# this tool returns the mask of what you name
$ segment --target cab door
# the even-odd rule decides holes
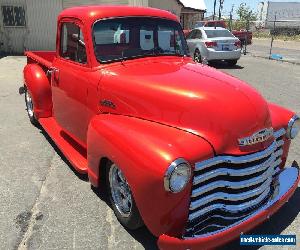
[[[87,100],[87,94],[89,82],[88,77],[89,77],[90,69],[87,56],[85,42],[85,37],[81,23],[75,20],[67,20],[61,22],[59,26],[58,45],[59,45],[57,49],[58,54],[53,63],[52,78],[51,82],[54,117],[63,130],[66,132],[82,145],[86,145],[86,136],[88,123]]]

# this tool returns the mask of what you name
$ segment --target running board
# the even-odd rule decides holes
[[[69,136],[65,133],[53,117],[47,118],[39,118],[39,122],[44,129],[51,138],[55,143],[64,155],[75,169],[75,170],[81,174],[87,174],[87,153],[85,148],[80,145]]]

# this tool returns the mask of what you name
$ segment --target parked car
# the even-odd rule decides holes
[[[236,65],[241,56],[241,44],[240,40],[233,35],[229,30],[222,28],[216,28],[205,27],[192,30],[187,37],[187,42],[190,52],[193,57],[195,62],[202,63],[202,62],[207,63],[214,61],[225,61],[232,66]]]
[[[252,44],[253,33],[251,31],[243,30],[231,30],[232,34],[236,37],[241,41],[243,45],[245,44],[249,45]],[[206,27],[214,27],[229,28],[224,20],[215,20],[213,21],[197,21],[194,28]]]
[[[181,26],[176,16],[166,11],[149,8],[123,6],[90,6],[66,9],[59,15],[56,51],[26,52],[27,64],[24,69],[24,86],[26,107],[30,121],[44,129],[79,173],[87,174],[91,184],[102,192],[106,190],[116,216],[125,228],[136,229],[144,225],[157,237],[159,249],[210,249],[224,244],[259,225],[289,200],[299,183],[299,169],[296,163],[285,167],[291,141],[299,131],[299,119],[294,112],[268,102],[255,90],[242,81],[209,67],[195,63],[189,55]]]

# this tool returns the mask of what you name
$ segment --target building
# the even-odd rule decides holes
[[[192,29],[196,23],[198,21],[199,21],[203,20],[205,12],[206,12],[206,7],[204,1],[187,0],[183,0],[179,1],[183,4],[183,9],[182,7],[180,19],[183,29]]]
[[[0,52],[13,53],[23,53],[24,50],[54,50],[56,42],[56,18],[60,11],[66,8],[81,5],[110,4],[141,6],[147,6],[167,10],[178,16],[184,23],[184,27],[191,27],[194,21],[201,20],[205,11],[204,0],[199,0],[197,5],[194,4],[195,0],[186,0],[182,1],[176,0],[97,0],[0,0]],[[185,2],[185,6],[182,2]]]
[[[265,1],[259,3],[258,8],[258,24],[260,28],[274,29],[274,21],[276,20],[275,26],[277,30],[289,29],[300,30],[300,2],[279,2]]]

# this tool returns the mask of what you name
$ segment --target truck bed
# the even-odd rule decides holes
[[[51,68],[52,66],[53,61],[55,57],[56,52],[54,51],[26,51],[25,54],[26,55],[28,59],[28,63],[32,62],[36,62],[48,68]]]

